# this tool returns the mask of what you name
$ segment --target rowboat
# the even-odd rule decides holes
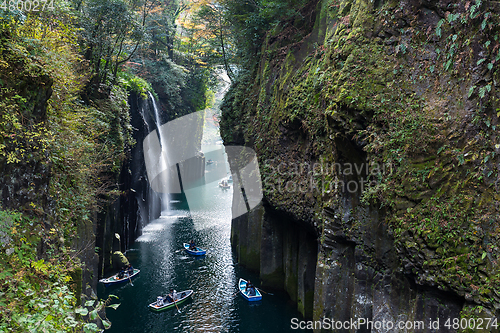
[[[157,297],[162,299],[158,299],[154,303],[149,304],[149,308],[153,311],[157,312],[172,308],[174,308],[180,304],[181,303],[185,301],[192,295],[194,291],[192,290],[184,290],[186,291],[179,292],[177,293],[178,299],[174,302],[167,302],[166,300],[166,296],[164,297],[161,296]]]
[[[132,275],[131,273],[130,277],[128,273],[125,273],[123,278],[118,278],[119,273],[107,278],[100,279],[99,282],[103,283],[106,287],[113,284],[117,284],[130,281],[130,279],[131,279],[138,275],[140,271],[139,269],[134,269]]]
[[[206,250],[204,250],[198,247],[196,247],[196,250],[191,250],[189,249],[189,245],[188,243],[184,243],[184,247],[186,252],[192,255],[196,255],[199,256],[204,255],[206,254]]]
[[[255,287],[255,295],[249,295],[248,292],[245,292],[247,281],[241,278],[239,280],[239,290],[243,297],[249,301],[258,301],[262,300],[262,295],[257,287]]]
[[[230,185],[226,183],[226,184],[222,182],[219,182],[219,187],[223,189],[229,189],[230,187]]]

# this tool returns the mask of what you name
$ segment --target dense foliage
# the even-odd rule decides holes
[[[0,293],[2,297],[0,301],[0,332],[82,332],[101,332],[96,323],[88,321],[99,318],[104,327],[110,327],[111,323],[105,318],[100,317],[99,312],[105,307],[117,308],[118,304],[110,304],[110,300],[103,301],[89,300],[84,303],[84,307],[78,306],[75,278],[81,270],[75,252],[67,249],[58,238],[56,229],[44,230],[37,220],[24,217],[21,213],[0,211],[0,264],[2,268],[0,275]],[[48,246],[44,258],[39,259],[38,250],[42,239]],[[87,316],[88,320],[82,320],[82,316]]]
[[[231,0],[211,1],[203,0],[197,2],[195,14],[189,20],[190,25],[184,25],[186,31],[191,32],[187,41],[191,49],[197,50],[204,62],[214,65],[221,65],[233,81],[240,71],[249,69],[258,62],[258,57],[266,33],[281,22],[291,18],[299,18],[298,10],[309,1],[303,0],[274,1],[262,0],[249,1]],[[302,24],[299,19],[294,24],[298,25]]]
[[[100,311],[106,306],[117,307],[108,301],[84,300],[88,285],[84,284],[79,257],[86,253],[95,254],[92,240],[83,242],[80,235],[92,235],[98,211],[118,193],[118,175],[130,149],[135,143],[132,137],[128,99],[131,92],[148,99],[148,91],[161,98],[163,108],[171,117],[204,109],[212,70],[183,51],[175,24],[176,19],[186,7],[177,1],[73,1],[53,0],[43,11],[30,11],[25,8],[0,8],[0,165],[3,169],[0,184],[2,207],[0,217],[0,332],[58,332],[97,331],[110,325]]]
[[[130,72],[138,75],[150,83],[158,97],[160,104],[166,116],[163,122],[186,114],[204,109],[206,105],[207,92],[217,84],[214,68],[205,62],[201,53],[193,49],[191,43],[185,43],[185,38],[197,32],[189,31],[182,25],[177,26],[181,15],[185,15],[189,19],[197,9],[190,2],[170,1],[163,2],[147,1],[143,3],[141,20],[142,42],[129,45],[131,51],[128,57],[120,61]]]
[[[246,65],[248,61],[255,61],[264,40],[264,37],[268,31],[280,24],[284,24],[283,28],[290,24],[299,26],[303,24],[300,20],[299,10],[306,5],[309,1],[303,0],[287,0],[283,1],[267,0],[246,1],[232,0],[223,0],[220,4],[223,6],[226,20],[230,23],[231,36],[237,49],[234,51],[240,61],[237,62]],[[291,19],[297,19],[289,21]]]

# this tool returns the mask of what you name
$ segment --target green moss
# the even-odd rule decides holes
[[[351,8],[350,13],[350,20],[353,27],[360,27],[367,30],[371,29],[374,20],[371,14],[373,11],[373,2],[368,0],[364,0],[360,1],[356,1]]]
[[[272,288],[279,289],[283,288],[284,284],[284,273],[282,267],[278,267],[274,272],[267,274],[262,274],[261,272],[260,278],[263,284],[263,286],[268,286]]]
[[[77,301],[77,305],[81,303],[82,288],[82,273],[83,271],[81,267],[75,267],[70,273],[71,281],[73,282],[72,286],[73,292]]]
[[[429,36],[423,36],[421,22],[408,21],[396,31],[391,31],[406,14],[397,1],[385,2],[382,8],[374,11],[371,1],[325,1],[317,6],[315,29],[322,30],[316,43],[306,39],[299,50],[292,47],[275,59],[267,59],[253,75],[258,86],[240,85],[234,95],[240,94],[226,115],[226,126],[243,133],[245,143],[256,148],[259,158],[276,168],[280,160],[301,161],[305,158],[312,162],[324,160],[335,163],[341,154],[343,159],[356,155],[341,148],[346,141],[354,141],[362,147],[370,163],[391,164],[391,173],[372,176],[361,201],[375,208],[383,207],[385,218],[382,222],[394,236],[394,241],[400,258],[411,263],[418,283],[437,285],[443,289],[458,292],[465,290],[477,296],[476,301],[491,306],[499,303],[491,298],[493,289],[500,287],[500,276],[492,267],[500,252],[500,230],[496,203],[500,198],[494,185],[499,157],[495,149],[497,118],[494,110],[500,109],[500,102],[483,88],[481,98],[474,97],[474,91],[466,98],[468,89],[474,85],[468,69],[477,67],[480,53],[492,62],[491,47],[473,49],[469,43],[496,45],[500,36],[497,28],[484,24],[484,34],[478,27],[483,23],[479,18],[467,22],[477,28],[470,30],[458,25],[444,24],[450,34],[435,43],[428,43]],[[278,190],[287,182],[301,180],[310,175],[296,174],[274,175],[263,172],[265,196],[269,203],[300,218],[311,218],[311,211],[318,212],[324,207],[336,207],[335,195],[342,197],[343,193],[309,193],[303,196]],[[325,189],[335,178],[335,173],[313,178],[321,181]],[[269,37],[262,50],[276,50],[277,46]],[[355,237],[360,221],[344,232]],[[488,282],[476,272],[481,264],[487,272]],[[287,291],[297,281],[293,276],[287,276]],[[455,14],[464,8],[452,7]],[[326,28],[322,26],[325,21],[333,22]],[[273,36],[281,37],[276,29]],[[497,14],[492,20],[498,24]],[[259,113],[255,114],[257,100]],[[472,125],[470,115],[475,113]]]
[[[314,297],[316,293],[314,290],[307,290],[305,294],[304,301],[305,307],[304,305],[302,312],[301,310],[302,315],[306,318],[312,318],[313,316],[313,309]]]
[[[461,325],[466,327],[465,329],[461,329],[460,332],[469,333],[483,332],[500,333],[500,327],[498,324],[498,319],[489,311],[482,306],[470,305],[465,305],[460,314],[460,319],[463,324],[467,323],[467,325]],[[469,322],[472,325],[468,325]],[[497,320],[496,322],[493,321]]]
[[[245,260],[243,263],[247,268],[255,271],[259,271],[260,267],[260,253],[255,251],[251,251],[245,255]]]

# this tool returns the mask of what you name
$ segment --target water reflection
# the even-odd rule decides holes
[[[230,241],[231,209],[230,205],[232,193],[218,188],[217,183],[211,183],[198,188],[196,210],[187,211],[177,211],[171,216],[165,216],[150,223],[144,230],[132,249],[126,253],[133,265],[141,269],[139,276],[130,284],[105,289],[100,287],[100,296],[105,297],[111,292],[120,298],[121,305],[117,310],[107,309],[107,316],[114,323],[108,332],[133,333],[149,332],[290,332],[290,319],[298,316],[293,304],[288,304],[285,295],[267,296],[258,304],[251,304],[238,295],[236,287],[239,277],[249,278],[254,281],[258,281],[258,277],[237,265],[232,255]],[[172,286],[178,291],[191,289],[195,291],[192,299],[179,306],[180,314],[175,309],[157,313],[149,311],[148,304],[154,301],[158,295],[165,295]],[[193,239],[201,247],[207,249],[207,255],[199,257],[187,255],[183,249],[183,243]]]

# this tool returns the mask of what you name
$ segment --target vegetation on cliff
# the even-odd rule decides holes
[[[351,1],[329,0],[309,3],[293,15],[268,28],[259,51],[249,55],[249,63],[226,97],[221,125],[225,143],[248,144],[258,152],[266,199],[271,205],[315,226],[324,242],[329,236],[332,224],[341,224],[341,237],[357,243],[368,257],[366,264],[379,272],[389,268],[375,257],[374,250],[363,241],[368,209],[378,211],[383,226],[387,226],[400,262],[395,267],[419,284],[451,292],[462,297],[471,305],[483,306],[494,313],[500,308],[500,271],[499,168],[498,122],[500,107],[498,91],[500,50],[500,13],[496,3],[487,1],[429,3],[425,1]],[[345,187],[351,181],[358,185],[351,190]],[[351,172],[342,169],[351,164]]]
[[[0,9],[0,165],[3,169],[0,185],[2,207],[0,213],[0,332],[48,331],[53,332],[99,331],[98,324],[106,329],[111,324],[104,318],[98,321],[101,309],[110,303],[87,299],[91,292],[86,281],[82,280],[83,273],[96,279],[98,272],[82,271],[91,269],[91,265],[82,264],[82,260],[93,260],[96,251],[93,230],[98,211],[119,193],[118,176],[133,144],[128,101],[130,91],[147,99],[147,92],[166,97],[169,104],[162,104],[169,117],[204,109],[212,71],[195,61],[196,55],[186,55],[177,43],[175,21],[183,7],[176,1],[161,3],[146,1],[54,1],[47,2],[47,9],[36,11],[24,8],[24,3]]]

